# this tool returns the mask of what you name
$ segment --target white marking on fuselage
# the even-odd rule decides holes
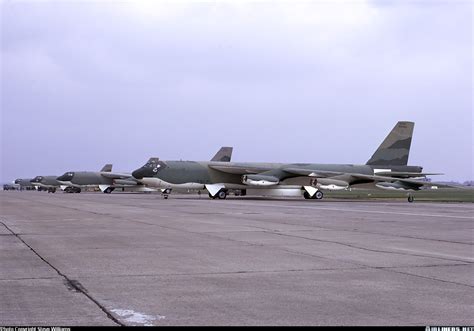
[[[151,322],[153,321],[165,319],[167,317],[160,315],[152,316],[133,311],[134,310],[128,309],[111,309],[111,311],[119,316],[124,318],[126,322],[132,323],[141,324],[145,326],[153,326],[155,325]]]

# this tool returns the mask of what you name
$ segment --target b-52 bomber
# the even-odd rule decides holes
[[[61,185],[61,189],[68,193],[80,193],[82,189],[88,187],[99,188],[104,193],[110,193],[117,188],[123,188],[127,187],[145,191],[152,190],[145,187],[141,184],[129,174],[123,173],[112,173],[112,164],[106,164],[99,172],[89,171],[69,171],[58,177],[57,180]]]
[[[395,126],[369,160],[364,165],[346,164],[270,163],[252,163],[222,162],[213,159],[209,162],[187,161],[162,161],[157,158],[150,158],[146,164],[132,173],[133,177],[148,186],[171,190],[173,188],[183,188],[200,190],[207,189],[210,198],[225,199],[229,190],[240,190],[241,195],[245,195],[248,189],[256,189],[263,194],[292,195],[296,193],[307,199],[322,199],[324,190],[345,190],[360,185],[374,185],[380,189],[415,191],[423,187],[434,184],[418,178],[437,174],[429,173],[422,173],[422,166],[407,166],[414,127],[414,122],[400,121]],[[413,202],[414,198],[411,192],[408,196],[408,202]]]
[[[57,188],[61,186],[60,185],[59,181],[55,178],[57,178],[57,176],[37,176],[31,180],[31,184],[35,186],[39,190],[47,190],[49,194],[50,193],[55,193]]]
[[[65,192],[70,193],[81,193],[81,188],[88,187],[97,187],[104,193],[110,193],[118,188],[128,189],[136,191],[156,191],[156,189],[147,187],[129,173],[120,173],[112,172],[112,164],[106,164],[99,172],[89,171],[79,171],[81,172],[71,171],[67,172],[61,176],[57,177],[57,180]],[[213,158],[214,161],[227,162],[231,160],[232,148],[226,147],[222,147]],[[169,190],[165,187],[161,192],[168,194]]]

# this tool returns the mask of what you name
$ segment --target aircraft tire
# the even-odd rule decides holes
[[[414,196],[413,195],[409,195],[407,200],[408,200],[409,203],[413,203],[414,201]]]
[[[314,195],[313,198],[314,199],[320,200],[323,199],[324,195],[323,192],[318,190]]]
[[[220,191],[215,195],[220,199],[225,199],[227,195],[226,191],[222,190]]]
[[[311,199],[311,197],[307,191],[304,191],[303,195],[305,199]]]

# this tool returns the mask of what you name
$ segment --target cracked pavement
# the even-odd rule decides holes
[[[474,306],[474,205],[469,203],[409,203],[394,201],[369,201],[278,199],[269,200],[231,197],[223,201],[188,195],[172,195],[167,201],[155,194],[91,193],[71,194],[36,192],[0,192],[0,325],[333,325],[472,325]]]

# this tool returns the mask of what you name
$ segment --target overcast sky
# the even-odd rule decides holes
[[[473,5],[471,1],[259,1],[73,1],[54,2],[1,0],[1,182],[9,182],[16,178],[40,175],[59,175],[69,170],[98,170],[106,163],[113,163],[116,171],[133,171],[153,156],[168,159],[209,160],[220,146],[234,146],[234,161],[341,163],[365,163],[398,120],[407,120],[416,122],[409,164],[423,166],[425,171],[446,173],[436,180],[473,180],[473,40]]]

